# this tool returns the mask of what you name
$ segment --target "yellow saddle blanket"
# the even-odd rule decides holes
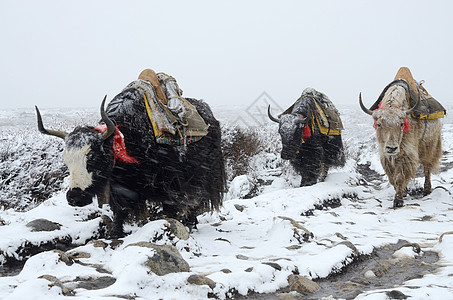
[[[186,145],[198,141],[207,135],[208,126],[192,104],[186,99],[182,97],[182,92],[177,85],[175,79],[163,73],[155,74],[151,69],[146,69],[140,74],[139,79],[128,85],[128,88],[136,88],[143,91],[143,98],[148,116],[153,128],[155,138],[157,143],[173,145]],[[169,100],[166,94],[167,88],[164,86],[166,82],[159,80],[159,77],[173,80],[178,90],[178,100],[184,107],[184,115],[183,119],[177,114],[173,113],[168,106]],[[166,76],[157,76],[161,74]]]
[[[310,88],[306,88],[303,92],[301,98],[308,96],[312,99],[316,109],[313,113],[313,117],[311,121],[312,128],[316,124],[322,134],[327,135],[341,135],[341,132],[344,128],[338,111],[333,104],[329,98],[324,94],[314,89]],[[287,109],[281,114],[279,116],[292,113],[294,107],[296,103],[295,103]]]

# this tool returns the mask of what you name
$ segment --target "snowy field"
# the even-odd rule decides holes
[[[250,293],[273,293],[288,286],[288,277],[295,273],[310,279],[326,278],[333,273],[339,272],[359,255],[371,254],[375,248],[402,240],[420,245],[422,252],[433,251],[439,253],[438,269],[434,272],[387,289],[366,291],[358,295],[356,299],[388,299],[387,291],[396,290],[414,299],[453,299],[453,147],[453,114],[449,114],[443,121],[443,154],[441,170],[432,177],[433,192],[427,196],[416,193],[406,196],[404,208],[392,209],[394,190],[387,180],[379,161],[371,118],[360,111],[359,106],[338,106],[345,128],[343,136],[348,161],[343,168],[332,169],[324,182],[308,187],[298,187],[299,177],[289,170],[281,170],[289,164],[272,164],[278,157],[277,153],[264,153],[257,155],[252,165],[258,166],[255,173],[237,177],[230,181],[230,190],[219,212],[199,216],[199,227],[186,239],[164,234],[167,222],[163,220],[154,221],[142,226],[129,223],[125,229],[129,234],[114,246],[112,241],[102,239],[104,247],[89,241],[96,238],[103,215],[112,216],[107,205],[101,209],[95,204],[80,208],[68,206],[65,197],[66,189],[55,193],[40,205],[28,210],[1,209],[0,214],[0,263],[12,257],[19,258],[25,244],[40,245],[48,241],[70,237],[73,243],[79,246],[65,253],[73,258],[70,263],[62,258],[61,252],[51,250],[32,254],[19,274],[0,277],[0,299],[62,299],[69,295],[74,299],[188,299],[227,298]],[[32,108],[25,110],[0,111],[0,137],[2,143],[11,143],[10,135],[15,131],[20,132],[17,139],[27,139],[28,134],[37,135],[35,148],[42,147],[41,143],[59,142],[51,137],[41,136],[35,127],[34,112]],[[149,271],[144,263],[155,254],[154,249],[138,246],[141,241],[175,245],[191,270],[159,276]],[[97,109],[78,111],[74,110],[42,109],[49,127],[93,122],[98,119]],[[61,225],[57,231],[32,232],[26,224],[41,217]],[[213,108],[214,113],[223,124],[233,124],[242,108]],[[241,198],[249,192],[252,178],[267,176],[269,184],[263,186],[258,195],[248,199]],[[85,288],[75,282],[98,280],[107,276],[113,283],[97,289]],[[268,139],[278,150],[277,124],[270,122],[262,131],[274,135]],[[202,275],[213,281],[215,285],[198,285],[187,282],[190,275]],[[395,259],[406,256],[420,256],[410,247],[404,247],[395,254]],[[423,185],[423,178],[419,176],[409,184],[409,189],[415,191]],[[446,104],[447,112],[453,112],[453,106]],[[333,294],[327,299],[339,299]]]

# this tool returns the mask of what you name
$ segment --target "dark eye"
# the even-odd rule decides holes
[[[405,126],[404,125],[404,123],[401,123],[401,127]]]
[[[376,124],[377,127],[381,127],[381,124],[379,123]]]

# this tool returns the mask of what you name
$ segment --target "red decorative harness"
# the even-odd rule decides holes
[[[404,124],[403,133],[405,133],[410,130],[410,124],[407,118],[407,115],[404,119]],[[378,109],[390,108],[388,107],[383,107],[381,106],[382,102],[383,101],[381,101],[378,106]],[[374,129],[377,129],[377,126],[375,121],[373,125]]]
[[[311,130],[308,124],[306,124],[306,125],[303,129],[302,141],[305,142],[305,140],[311,137]],[[305,118],[303,115],[300,115],[300,117]]]
[[[116,132],[114,136],[114,146],[113,144],[114,158],[117,160],[128,163],[139,163],[135,158],[128,155],[127,153],[123,135],[119,130],[117,125],[116,128]],[[99,125],[93,128],[102,133],[106,131],[107,127],[104,123]]]

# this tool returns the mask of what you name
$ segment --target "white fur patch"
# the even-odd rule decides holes
[[[73,148],[69,150],[65,149],[62,154],[62,157],[65,163],[68,167],[70,172],[70,188],[79,188],[82,190],[84,190],[92,184],[92,172],[88,173],[86,165],[87,159],[87,155],[91,150],[90,146],[86,145],[80,148]]]

